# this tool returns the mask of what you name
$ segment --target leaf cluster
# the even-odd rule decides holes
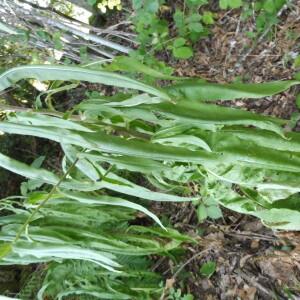
[[[64,157],[61,166],[61,174],[42,168],[43,157],[29,165],[0,153],[0,167],[30,179],[23,187],[21,196],[1,200],[1,208],[6,214],[0,218],[1,230],[1,265],[24,264],[46,262],[50,267],[40,296],[49,293],[61,298],[73,294],[88,294],[100,298],[105,294],[110,299],[139,299],[157,292],[156,275],[129,263],[131,257],[136,264],[140,257],[148,255],[170,255],[183,243],[193,240],[164,225],[147,205],[147,201],[192,202],[197,206],[199,220],[203,221],[206,217],[217,218],[221,216],[219,206],[260,218],[265,225],[275,229],[300,230],[299,205],[300,141],[299,134],[288,130],[289,120],[256,114],[238,109],[216,105],[216,101],[224,101],[245,98],[255,99],[279,93],[300,83],[297,79],[259,84],[216,84],[203,81],[182,79],[166,75],[141,64],[132,58],[119,57],[111,67],[117,70],[123,70],[130,66],[129,71],[142,73],[156,80],[167,79],[169,84],[163,88],[115,72],[78,67],[50,65],[29,65],[8,70],[0,75],[0,92],[24,79],[53,80],[77,82],[85,81],[111,86],[118,90],[112,97],[90,92],[86,99],[65,113],[42,109],[23,112],[7,113],[5,119],[0,122],[0,130],[5,133],[44,138],[60,144]],[[157,226],[140,226],[132,225],[136,217],[147,219]],[[142,273],[155,279],[150,288],[148,279],[137,284],[137,275]],[[69,279],[53,285],[52,274],[60,273]],[[86,269],[97,277],[79,280],[78,274],[84,274]],[[69,274],[71,268],[79,268],[79,273]],[[49,193],[49,185],[54,187]]]

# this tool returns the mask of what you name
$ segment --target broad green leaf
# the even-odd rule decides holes
[[[173,48],[173,53],[174,57],[181,59],[187,59],[193,56],[193,52],[192,48],[185,46],[181,46],[183,47]]]
[[[280,151],[273,149],[258,146],[253,143],[242,143],[237,140],[231,144],[227,143],[221,144],[216,147],[212,147],[212,150],[218,153],[223,153],[231,158],[235,157],[236,161],[238,161],[247,165],[254,165],[258,168],[264,168],[274,170],[279,170],[289,172],[300,172],[300,153],[291,152],[285,151]]]
[[[228,140],[228,143],[234,143],[234,141],[239,144],[241,142],[244,144],[250,142],[252,142],[261,147],[270,148],[274,151],[274,145],[276,145],[276,150],[294,152],[300,152],[300,138],[297,133],[289,132],[284,134],[284,138],[272,132],[268,131],[251,128],[233,128],[229,129],[223,129],[217,132],[206,134],[207,140],[214,140],[217,144],[219,140],[221,144]],[[203,134],[200,133],[200,136],[203,136]]]
[[[213,206],[209,206],[206,208],[208,217],[213,219],[217,219],[222,217],[223,215],[221,209],[220,210],[219,206],[215,206],[211,205]]]
[[[181,37],[180,37],[176,39],[175,39],[173,43],[173,47],[177,48],[182,46],[185,45],[186,41],[186,39]]]
[[[190,23],[188,26],[191,32],[196,32],[198,33],[203,32],[204,29],[202,23],[198,22],[192,22],[194,23]]]
[[[219,2],[221,10],[222,9],[232,8],[235,9],[233,8],[238,8],[242,5],[242,1],[240,0],[220,0]]]
[[[204,204],[200,204],[197,208],[196,213],[197,213],[198,221],[201,222],[202,222],[208,218],[206,217],[208,217],[206,208]]]
[[[215,20],[214,22],[214,15],[213,13],[209,11],[205,11],[203,14],[202,18],[202,22],[207,25],[211,25],[214,24]]]
[[[269,210],[265,210],[254,212],[253,215],[260,218],[264,224],[268,227],[275,228],[281,230],[300,230],[300,211],[293,210],[281,208],[279,209],[273,208]]]
[[[284,191],[291,193],[295,193],[300,192],[300,189],[298,179],[298,174],[289,172],[282,172],[278,170],[272,171],[274,170],[259,169],[258,166],[248,166],[236,165],[224,170],[224,168],[207,169],[210,174],[211,174],[220,180],[229,183],[236,184],[247,187],[252,188],[256,188],[260,192],[264,193],[268,191],[268,194],[270,194],[270,190],[281,200],[281,193],[285,193]]]
[[[217,263],[213,261],[209,261],[205,263],[201,266],[200,271],[201,275],[202,275],[209,278],[212,276],[216,269],[217,264],[215,264]]]
[[[226,202],[221,203],[227,208],[238,212],[255,216],[261,219],[263,223],[267,226],[275,229],[288,230],[300,230],[300,212],[296,210],[287,209],[283,208],[277,209],[279,208],[263,209],[258,210],[248,209],[252,206],[250,205],[249,200],[242,199]]]

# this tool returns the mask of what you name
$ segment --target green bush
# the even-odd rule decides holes
[[[122,69],[127,62],[131,67],[131,71],[138,69],[155,80],[168,78],[172,83],[164,87],[148,84],[114,72],[100,71],[79,67],[48,65],[32,65],[10,69],[0,75],[0,92],[22,79],[34,78],[43,81],[61,80],[68,81],[86,81],[112,86],[119,92],[109,97],[91,93],[89,97],[65,113],[43,109],[6,114],[5,120],[0,123],[0,131],[10,134],[39,137],[59,143],[64,154],[61,175],[34,165],[28,165],[0,153],[0,166],[29,179],[21,197],[6,198],[1,201],[1,208],[7,215],[0,218],[1,230],[1,265],[50,262],[47,276],[39,295],[48,293],[60,297],[72,294],[108,295],[108,299],[144,299],[162,290],[157,287],[157,276],[140,267],[134,256],[143,256],[152,254],[169,255],[183,243],[193,240],[164,225],[146,206],[147,201],[165,201],[178,202],[191,201],[202,209],[201,215],[203,220],[203,204],[209,217],[220,217],[218,205],[260,218],[265,225],[275,229],[300,230],[299,192],[300,154],[300,135],[287,129],[290,121],[217,105],[213,102],[247,98],[255,99],[279,93],[300,82],[296,80],[272,82],[261,84],[214,84],[199,80],[187,80],[164,75],[147,67],[139,68],[140,64],[131,58],[120,58],[114,62],[114,68]],[[93,272],[97,265],[97,278],[79,281],[75,273],[65,282],[54,284],[52,274],[59,271],[62,277],[73,268],[78,268],[83,272]],[[149,227],[130,225],[138,213],[157,224]],[[142,177],[148,188],[133,179]],[[146,280],[137,284],[141,271]]]

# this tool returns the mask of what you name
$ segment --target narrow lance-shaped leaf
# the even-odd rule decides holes
[[[95,181],[92,186],[98,186],[99,189],[104,188],[116,192],[148,200],[157,201],[166,201],[181,202],[192,201],[198,199],[195,197],[183,197],[160,192],[155,192],[144,187],[136,184],[124,178],[123,178],[112,172],[110,172],[104,177],[106,178],[101,178],[99,174],[104,174],[106,171],[99,165],[93,164],[89,161],[85,159],[80,159],[76,165],[79,170],[89,178]],[[64,145],[64,150],[66,155],[71,162],[74,162],[77,156],[75,148],[69,145]],[[95,173],[95,167],[98,171],[98,173]],[[99,183],[98,180],[102,180]]]
[[[23,125],[6,122],[0,122],[0,130],[7,133],[21,134],[34,136],[53,140],[59,143],[66,143],[82,147],[93,150],[99,150],[104,152],[148,158],[158,160],[166,160],[173,161],[190,162],[206,164],[216,163],[218,161],[223,161],[227,159],[223,156],[221,159],[219,156],[209,152],[200,150],[196,151],[191,151],[183,148],[166,146],[138,140],[129,140],[116,136],[108,135],[101,132],[92,132],[94,133],[82,132],[78,133],[74,131],[52,127],[43,127]]]
[[[253,99],[262,98],[267,96],[271,96],[282,92],[286,90],[295,85],[300,84],[300,80],[288,80],[286,81],[276,81],[267,83],[251,84],[234,83],[232,84],[220,84],[195,81],[184,82],[176,85],[171,85],[164,89],[168,94],[176,99],[180,100],[185,99],[193,101],[206,101],[227,100],[231,100],[243,98],[249,98]]]
[[[91,161],[98,162],[107,162],[115,166],[119,169],[124,169],[135,172],[140,172],[146,174],[148,174],[155,171],[155,172],[164,170],[168,170],[168,166],[154,160],[143,158],[134,157],[128,156],[110,156],[95,152],[90,153],[81,153],[77,156],[80,158],[85,158]]]
[[[124,88],[140,90],[168,100],[169,96],[164,92],[158,89],[135,80],[115,73],[103,71],[97,71],[85,68],[68,66],[52,65],[30,65],[13,68],[0,74],[0,92],[11,86],[15,83],[22,79],[36,79],[41,81],[52,80],[60,80],[67,81],[74,80],[85,81]]]
[[[114,174],[110,174],[103,181],[81,181],[70,179],[63,181],[60,185],[62,188],[80,191],[93,191],[106,188],[110,190],[115,191],[132,196],[155,201],[167,201],[182,202],[196,200],[195,198],[187,197],[183,197],[156,192],[154,192],[145,188],[134,184]],[[57,184],[59,177],[47,170],[33,167],[13,159],[2,154],[0,154],[0,167],[4,168],[10,171],[30,179],[35,179],[53,185]],[[86,167],[80,169],[85,171]],[[104,174],[103,169],[100,173]]]
[[[253,163],[259,163],[261,167],[274,168],[278,167],[284,171],[299,172],[300,168],[299,155],[284,153],[280,151],[273,150],[270,156],[261,149],[254,149],[249,152],[245,148],[234,149],[229,145],[219,150],[221,153],[216,153],[199,150],[195,151],[187,150],[182,148],[165,146],[137,140],[128,140],[115,136],[110,136],[100,132],[90,133],[83,133],[79,134],[69,130],[61,130],[55,127],[43,128],[35,126],[20,125],[6,122],[0,123],[0,130],[10,133],[24,134],[53,139],[55,141],[60,142],[64,141],[75,145],[89,149],[101,150],[105,152],[126,155],[156,159],[157,160],[164,160],[185,162],[202,164],[208,166],[214,165],[220,163],[232,163],[238,160],[242,162]]]
[[[250,142],[251,142],[259,146],[272,149],[276,148],[276,150],[283,151],[295,152],[300,153],[300,136],[296,133],[292,132],[284,134],[285,138],[282,137],[269,131],[252,128],[245,128],[239,127],[237,128],[226,128],[216,132],[195,131],[195,134],[203,138],[209,143],[209,141],[214,141],[213,143],[217,145],[219,143],[221,145],[228,141],[227,143],[232,145],[237,142],[238,147],[242,142],[245,146]],[[218,148],[221,149],[222,145]]]
[[[212,104],[198,103],[186,101],[180,101],[176,104],[168,103],[162,103],[149,106],[148,109],[163,113],[163,114],[181,122],[179,123],[194,126],[206,124],[219,125],[228,125],[226,126],[238,125],[255,126],[259,128],[272,131],[278,133],[279,135],[283,135],[283,131],[280,125],[287,124],[286,120],[281,119],[268,116],[258,115],[251,112],[225,107],[219,106]]]
[[[41,168],[37,168],[30,166],[26,164],[13,159],[0,153],[0,167],[4,168],[10,171],[30,179],[35,179],[48,184],[55,185],[59,181],[59,177],[47,170]],[[102,187],[101,183],[93,182],[85,182],[73,180],[64,180],[60,186],[67,189],[71,189],[83,191],[91,191],[96,190]]]
[[[165,229],[165,228],[160,221],[156,215],[152,213],[147,209],[140,205],[120,198],[112,197],[106,195],[98,196],[89,195],[89,194],[70,192],[71,191],[63,192],[62,190],[62,194],[66,197],[80,202],[81,203],[89,204],[104,205],[109,205],[116,206],[125,207],[137,210],[142,212],[151,218],[160,226]]]
[[[80,124],[80,122],[75,122],[70,120],[66,120],[59,117],[55,117],[48,115],[30,112],[18,112],[17,114],[11,115],[7,117],[10,122],[15,123],[19,123],[27,125],[44,126],[46,127],[53,126],[61,128],[69,129],[86,132],[92,132],[94,131]]]
[[[28,243],[20,241],[13,245],[13,250],[10,254],[5,257],[0,261],[0,265],[2,265],[14,263],[18,264],[24,261],[27,265],[30,262],[35,263],[33,262],[49,261],[53,260],[70,259],[76,259],[94,262],[95,263],[111,271],[117,271],[116,268],[122,267],[115,260],[115,256],[111,254],[90,249],[87,249],[73,245],[71,246],[67,245],[44,243]],[[23,260],[23,257],[28,257],[29,261]]]

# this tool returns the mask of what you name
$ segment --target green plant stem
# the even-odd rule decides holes
[[[79,160],[79,158],[76,158],[65,174],[61,177],[59,181],[53,186],[51,190],[47,196],[35,209],[32,213],[27,219],[18,232],[15,238],[12,243],[16,243],[20,238],[22,234],[26,229],[26,228],[30,223],[33,219],[35,215],[39,212],[40,208],[44,206],[51,198],[56,191],[59,186],[66,178],[70,173],[75,166],[76,164]]]

